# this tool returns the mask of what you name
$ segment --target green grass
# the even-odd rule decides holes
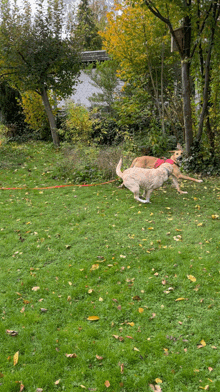
[[[188,194],[180,195],[167,183],[162,189],[153,192],[150,205],[138,204],[127,189],[117,189],[118,182],[90,187],[72,187],[52,189],[29,189],[64,184],[58,174],[57,168],[63,159],[62,151],[57,151],[47,144],[36,143],[18,146],[0,147],[1,165],[1,187],[28,187],[23,190],[1,190],[0,257],[0,294],[1,312],[0,335],[0,391],[9,392],[22,390],[31,392],[41,388],[45,391],[56,391],[141,392],[151,391],[149,384],[156,385],[158,381],[163,392],[193,392],[208,389],[214,392],[220,391],[220,286],[219,282],[220,264],[219,248],[220,244],[220,222],[218,218],[220,197],[220,178],[206,178],[201,185],[185,181],[181,184]],[[19,352],[18,364],[13,364],[14,353]],[[5,330],[18,331],[18,336],[10,336]],[[91,316],[99,316],[99,321],[86,320]],[[72,359],[65,354],[77,354]],[[104,386],[108,379],[110,387]]]

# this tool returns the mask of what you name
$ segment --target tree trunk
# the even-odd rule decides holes
[[[215,135],[211,127],[209,116],[209,114],[207,114],[206,119],[206,128],[209,141],[210,145],[210,151],[211,155],[215,160]]]
[[[49,121],[52,138],[54,144],[57,148],[59,145],[59,137],[57,131],[55,119],[52,111],[50,103],[48,97],[47,92],[45,88],[44,87],[41,91],[41,95],[45,109],[47,116]]]
[[[183,113],[184,121],[185,133],[186,153],[188,157],[190,155],[190,151],[193,140],[192,121],[191,105],[190,80],[190,72],[189,74],[190,63],[187,58],[181,61],[182,85],[183,107]]]
[[[165,133],[164,113],[164,94],[163,96],[164,90],[163,82],[164,76],[164,41],[162,44],[162,48],[161,65],[161,113],[162,128],[162,132],[165,136],[166,131]]]
[[[216,25],[219,15],[220,11],[217,8],[217,3],[214,4],[213,13],[213,23],[211,29],[211,36],[209,42],[209,46],[207,52],[206,62],[205,67],[204,86],[203,93],[203,102],[202,111],[201,111],[199,124],[197,136],[198,141],[200,142],[202,136],[204,120],[206,115],[208,115],[208,106],[210,94],[210,71],[211,57],[212,49],[214,44],[214,40]],[[212,134],[210,121],[208,117],[207,125],[208,123],[207,131],[208,129],[208,135]],[[203,69],[202,67],[201,71],[202,73]],[[200,57],[201,59],[201,54]],[[203,77],[203,72],[202,75]]]

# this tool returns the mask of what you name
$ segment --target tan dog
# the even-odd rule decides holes
[[[146,169],[138,167],[135,167],[127,169],[123,172],[121,170],[122,160],[121,158],[116,168],[116,173],[119,177],[123,179],[124,186],[128,188],[134,195],[135,200],[144,203],[150,203],[150,197],[153,190],[158,188],[162,186],[165,181],[168,180],[169,176],[173,173],[173,165],[167,163],[163,163],[159,168],[155,169]],[[146,200],[140,199],[139,194],[140,187],[144,188],[144,193],[143,197],[146,197]]]
[[[172,177],[173,183],[175,187],[180,194],[189,193],[185,191],[181,191],[179,185],[178,180],[181,179],[189,180],[194,181],[200,183],[204,181],[193,178],[187,176],[182,174],[178,166],[178,160],[182,159],[183,150],[179,143],[177,146],[178,149],[173,151],[169,151],[172,153],[170,160],[174,161],[173,166],[173,175]],[[155,165],[158,160],[158,158],[150,156],[141,156],[143,157],[138,157],[134,159],[130,167],[132,168],[137,167],[143,168],[147,168],[151,169],[155,167]]]

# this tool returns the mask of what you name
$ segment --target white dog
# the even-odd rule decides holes
[[[158,188],[162,186],[164,182],[168,180],[169,176],[173,174],[173,166],[169,163],[165,163],[160,166],[156,169],[146,169],[138,167],[129,168],[122,172],[121,171],[122,160],[121,158],[116,168],[116,173],[119,177],[123,179],[124,186],[128,188],[134,195],[135,200],[144,203],[150,203],[150,197],[153,190]],[[140,199],[139,194],[140,187],[144,188],[144,193],[143,197],[146,197],[146,200]]]

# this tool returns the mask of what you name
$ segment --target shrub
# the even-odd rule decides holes
[[[76,183],[92,183],[102,181],[106,181],[114,179],[116,175],[115,169],[120,157],[124,156],[124,166],[125,168],[129,167],[133,158],[129,153],[123,152],[122,146],[101,148],[93,146],[88,147],[84,147],[77,145],[74,149],[67,145],[64,149],[64,155],[65,157],[62,163],[58,167],[57,177]]]
[[[191,155],[187,158],[185,158],[182,165],[183,169],[187,171],[191,171],[204,174],[205,175],[213,175],[220,174],[219,158],[213,157],[210,152],[209,149],[204,146],[204,144],[200,144],[196,140],[191,148]]]
[[[60,135],[64,136],[64,140],[75,143],[86,143],[86,144],[90,143],[90,138],[92,131],[92,121],[90,120],[90,116],[88,110],[84,107],[76,104],[72,102],[68,102],[66,110],[66,118],[63,123],[63,128],[59,130]]]
[[[30,127],[34,132],[34,136],[40,139],[47,140],[51,140],[51,133],[49,123],[44,107],[41,97],[37,93],[28,91],[22,94],[22,101],[21,105],[23,109],[23,112],[25,116],[25,121]],[[55,109],[56,105],[55,99],[53,98],[51,93],[49,97],[50,103],[52,107],[54,107],[53,111],[55,116],[57,113],[57,109]]]

